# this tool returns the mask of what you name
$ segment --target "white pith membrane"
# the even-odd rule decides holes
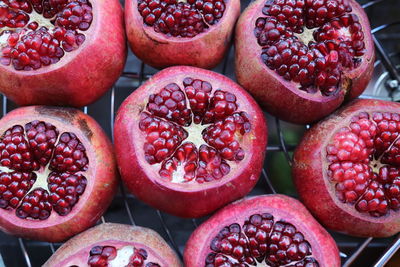
[[[247,113],[243,112],[235,98],[236,109],[231,113],[215,120],[215,121],[202,124],[206,114],[198,115],[197,110],[193,110],[194,106],[192,108],[186,89],[190,87],[195,88],[191,85],[185,85],[179,81],[179,85],[171,83],[152,94],[145,103],[147,108],[141,112],[141,115],[146,114],[147,117],[155,118],[161,122],[167,122],[181,132],[183,131],[186,137],[178,142],[165,158],[159,162],[152,162],[146,158],[147,163],[153,166],[159,173],[161,179],[166,179],[170,182],[175,183],[201,183],[223,179],[224,176],[228,175],[230,171],[234,170],[245,156],[244,150],[239,148],[244,155],[241,159],[235,158],[227,159],[222,157],[219,150],[215,148],[212,144],[207,143],[204,135],[208,129],[217,123],[223,123],[226,118],[234,116],[238,116],[243,113],[245,117]],[[190,115],[185,114],[181,112],[178,118],[167,117],[178,110],[170,110],[168,115],[161,115],[148,107],[155,103],[150,100],[151,97],[160,97],[162,93],[170,85],[175,85],[179,87],[178,91],[182,93],[184,97],[184,109],[190,111]],[[199,181],[200,160],[201,162],[200,148],[205,145],[216,153],[216,157],[208,161],[202,161],[207,163],[203,169],[209,177],[213,176],[214,172],[218,172],[217,177],[213,177],[208,181],[206,179]],[[207,83],[211,86],[211,90],[208,94],[208,103],[207,101],[205,112],[212,111],[212,102],[216,93],[221,91],[225,94],[234,95],[222,89],[215,89],[206,81],[193,78],[186,78],[196,82],[200,82]],[[190,160],[191,152],[184,151],[185,159],[179,160],[179,151],[184,148],[188,144],[194,145],[196,152],[196,160]],[[245,135],[250,131],[250,127],[244,133],[239,131],[240,126],[237,125],[232,136],[236,142],[240,145]],[[148,126],[141,128],[141,123],[145,120],[141,117],[139,127],[146,138],[153,133]],[[146,139],[145,143],[143,148],[147,158],[146,146],[153,145],[156,141],[150,142]],[[195,163],[195,171],[187,172],[187,165]],[[187,119],[186,122],[190,122],[189,125],[183,125],[176,121],[180,119]],[[199,123],[195,118],[196,116],[202,118]],[[246,117],[246,125],[250,125],[248,117]],[[159,103],[157,108],[162,107],[165,103]],[[160,136],[165,132],[161,131]],[[168,139],[163,140],[168,143]],[[186,116],[190,116],[190,120]],[[197,93],[202,90],[198,90]]]
[[[14,155],[6,143],[4,148],[0,150],[0,201],[4,200],[8,201],[8,205],[0,208],[5,210],[15,212],[16,216],[22,219],[34,221],[45,220],[49,218],[53,212],[60,216],[65,216],[69,214],[82,196],[86,188],[87,182],[87,175],[89,163],[85,148],[78,137],[73,134],[75,133],[65,131],[59,132],[60,127],[50,123],[40,120],[28,122],[22,125],[18,124],[12,126],[3,132],[0,138],[0,143],[2,147],[4,139],[13,135],[12,130],[20,126],[23,130],[22,141],[20,145],[26,144],[30,154],[30,158],[23,153],[22,158],[32,164],[35,163],[39,165],[39,169],[21,169],[17,168],[13,169],[13,165],[9,168],[3,165],[3,160],[8,160],[21,154],[18,145]],[[74,171],[66,170],[61,170],[56,166],[51,170],[52,161],[56,159],[56,154],[64,156],[66,150],[60,151],[56,151],[58,146],[66,145],[68,151],[76,152],[79,148],[71,148],[68,144],[61,141],[63,134],[72,135],[75,137],[69,140],[76,141],[77,145],[83,147],[83,151],[79,150],[80,153],[87,161],[81,170]],[[44,166],[34,154],[35,149],[43,153],[46,151],[39,148],[42,144],[46,144],[45,149],[48,149],[49,140],[46,140],[42,143],[37,143],[36,138],[29,139],[27,133],[28,132],[27,125],[34,123],[45,124],[54,128],[53,130],[58,134],[56,138],[47,164]],[[43,190],[48,194],[48,200],[38,199],[39,202],[49,202],[51,206],[51,210],[46,218],[32,218],[29,213],[25,218],[21,218],[17,213],[24,203],[32,203],[25,199],[33,192]],[[23,196],[19,198],[18,206],[14,207],[10,206],[10,199],[5,199],[4,194],[8,192],[13,192],[12,198],[16,197],[23,186],[22,187],[23,180],[17,181],[13,180],[7,186],[4,182],[3,175],[14,174],[33,174],[35,179],[30,189],[23,193]],[[60,211],[56,211],[55,208],[59,202],[52,203],[51,200],[52,195],[55,194],[61,199],[67,200],[65,198],[72,194],[68,189],[71,185],[66,180],[72,177],[79,177],[84,184],[83,192],[76,194],[74,200],[68,204],[70,210],[64,214]],[[58,184],[57,188],[55,192],[50,190],[50,186],[53,182],[48,179],[52,176],[60,178],[63,185]],[[37,129],[44,125],[37,126],[33,125],[33,127],[38,134],[43,134],[47,137],[48,128],[44,133]],[[36,148],[31,147],[30,141],[36,142],[37,146]],[[64,194],[57,190],[64,186],[65,191]],[[15,191],[15,182],[19,189],[17,193]],[[7,190],[3,192],[1,186],[5,186]],[[65,164],[66,156],[61,164]],[[6,136],[6,131],[12,132]],[[69,152],[71,157],[74,157],[73,153]],[[78,189],[76,184],[74,190]],[[60,164],[60,161],[53,164]],[[62,178],[64,174],[66,178]],[[76,157],[74,160],[78,160]]]
[[[27,71],[42,68],[56,63],[63,58],[65,54],[73,51],[79,48],[85,41],[85,33],[90,27],[93,17],[91,10],[91,2],[88,0],[65,0],[57,6],[57,2],[50,0],[51,1],[40,0],[41,7],[33,5],[32,0],[20,1],[26,3],[30,6],[31,11],[24,10],[20,7],[13,7],[13,4],[18,3],[17,0],[0,0],[0,65],[11,66],[17,70],[23,70]],[[13,27],[5,26],[7,22],[11,20],[8,14],[1,8],[10,12],[21,12],[29,17],[29,20],[23,25]],[[35,46],[31,44],[24,43],[28,35],[30,40],[34,40],[37,34],[48,34],[51,36],[46,48],[42,45],[45,43],[44,39],[49,37],[42,38],[41,46]],[[88,23],[87,27],[81,29],[79,25],[63,25],[57,22],[60,14],[67,14],[69,22],[73,23],[79,15],[80,23]],[[82,4],[81,8],[85,5],[90,6],[90,12],[86,14],[77,15],[76,10],[67,6],[72,3]],[[53,17],[45,17],[45,11],[54,13]],[[64,29],[63,37],[56,31],[60,28]],[[25,48],[23,49],[17,47],[20,42],[25,44]],[[59,10],[55,11],[43,6],[46,3],[51,6],[50,8]],[[19,51],[17,55],[12,54],[16,51]],[[18,34],[17,40],[15,35]],[[25,60],[29,59],[29,63]],[[38,12],[37,8],[41,9]],[[18,22],[14,17],[13,19]],[[58,48],[61,48],[61,52]]]
[[[291,267],[321,267],[313,256],[311,244],[307,240],[307,239],[291,222],[287,221],[283,218],[279,219],[270,213],[255,213],[249,216],[240,226],[239,223],[233,223],[222,228],[219,233],[212,237],[210,245],[208,248],[204,266],[207,267],[219,266],[272,267],[284,266]],[[301,249],[304,253],[299,253]]]
[[[100,245],[92,247],[89,253],[85,251],[84,253],[87,258],[87,262],[86,262],[88,266],[96,266],[119,267],[133,266],[154,267],[160,267],[159,259],[155,256],[148,252],[146,248],[140,248],[135,246],[137,245],[129,244],[121,245],[114,242],[110,242],[109,244]],[[109,253],[111,249],[114,253]],[[92,252],[96,249],[96,253]],[[77,256],[73,256],[74,259]]]
[[[338,200],[353,207],[360,213],[369,216],[378,218],[390,215],[400,209],[400,114],[395,113],[375,111],[376,112],[360,112],[358,115],[354,115],[348,125],[342,128],[334,134],[326,149],[327,162],[326,173]]]
[[[346,73],[359,67],[363,59],[365,52],[364,36],[361,22],[346,0],[313,1],[293,0],[267,0],[255,23],[254,31],[258,44],[262,48],[261,59],[266,66],[287,81],[295,84],[297,88],[311,94],[320,94],[328,96],[336,93],[342,89],[347,90],[349,85],[347,81]],[[324,7],[327,15],[321,16],[326,20],[323,22],[316,22],[319,17],[312,17]],[[266,25],[273,25],[274,32],[267,29]],[[344,10],[335,10],[336,6],[344,6]],[[300,57],[309,58],[300,62]],[[273,51],[277,46],[279,50]],[[307,52],[299,52],[300,49]],[[335,7],[329,6],[334,3]],[[309,26],[307,21],[311,21]]]

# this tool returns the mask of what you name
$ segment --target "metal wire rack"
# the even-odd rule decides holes
[[[394,0],[374,0],[372,1],[359,1],[367,11],[373,27],[372,32],[378,56],[375,66],[375,73],[372,81],[362,97],[396,101],[400,101],[400,74],[397,67],[400,63],[400,46],[395,42],[400,40],[400,21],[396,16],[400,11],[400,1]],[[140,202],[121,185],[120,189],[108,211],[98,223],[114,222],[145,226],[155,229],[165,238],[181,257],[185,243],[193,230],[207,218],[195,219],[180,219],[153,209]],[[286,177],[292,161],[292,153],[300,136],[309,126],[299,126],[288,124],[266,114],[270,133],[265,164],[259,182],[250,195],[278,193],[284,193],[295,196],[295,192],[286,190],[286,185],[290,188],[290,177],[284,181],[285,185],[279,185],[279,179],[271,179],[271,175]],[[129,54],[126,70],[116,84],[104,97],[94,104],[83,108],[84,112],[93,116],[103,127],[111,138],[115,113],[122,101],[135,89],[157,71],[147,66],[133,55]],[[363,238],[354,238],[338,234],[332,233],[340,248],[343,266],[368,266],[381,267],[386,265],[400,247],[400,234],[396,237],[385,239]],[[62,244],[57,244],[33,241],[8,236],[0,232],[0,267],[7,266],[40,266]],[[233,48],[224,60],[215,70],[233,78]],[[1,104],[3,116],[15,107],[4,95]],[[275,166],[282,172],[277,175],[273,173],[271,166]],[[247,7],[248,0],[242,0],[242,6]]]

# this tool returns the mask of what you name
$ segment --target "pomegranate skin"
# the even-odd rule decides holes
[[[262,16],[262,9],[266,1],[264,0],[257,0],[248,6],[239,19],[236,27],[235,44],[235,66],[236,76],[239,84],[249,91],[262,107],[268,112],[282,120],[298,124],[306,124],[314,122],[328,115],[338,108],[343,102],[354,99],[364,91],[372,77],[375,58],[375,51],[369,23],[367,16],[362,8],[356,1],[352,0],[348,1],[353,9],[353,13],[357,14],[363,29],[366,53],[363,57],[363,62],[359,67],[352,70],[343,72],[342,79],[340,85],[341,89],[336,93],[329,96],[322,95],[319,91],[314,94],[301,90],[297,86],[293,81],[288,81],[274,71],[268,68],[261,59],[261,53],[262,49],[257,42],[257,39],[254,34],[255,23],[258,17]]]
[[[380,111],[383,112],[400,112],[400,106],[398,103],[376,100],[354,100],[343,108],[337,111],[313,127],[305,134],[294,155],[294,163],[292,171],[294,181],[298,192],[302,201],[311,212],[324,226],[333,230],[355,236],[366,237],[386,237],[394,235],[400,231],[400,216],[397,211],[392,211],[388,216],[374,217],[358,212],[353,206],[349,206],[337,199],[334,190],[329,188],[329,182],[326,176],[325,154],[325,149],[332,135],[349,122],[352,117],[362,112]]]
[[[34,220],[22,219],[16,216],[14,210],[0,210],[0,230],[13,235],[30,239],[51,242],[61,242],[79,233],[96,224],[96,223],[109,206],[116,192],[119,181],[115,158],[113,151],[112,145],[105,133],[93,118],[76,109],[69,108],[38,106],[30,106],[16,109],[12,111],[0,120],[0,132],[2,133],[14,125],[22,124],[35,120],[41,120],[52,123],[61,131],[63,130],[73,132],[80,140],[85,147],[87,155],[89,159],[89,167],[85,174],[88,182],[84,192],[69,214],[65,216],[60,216],[53,211],[48,219],[42,220]]]
[[[102,96],[106,91],[110,89],[122,72],[126,59],[126,41],[123,20],[123,10],[118,0],[108,1],[91,1],[93,12],[93,20],[89,29],[85,32],[86,40],[77,50],[64,55],[58,63],[30,71],[16,71],[12,65],[8,66],[0,65],[0,91],[18,105],[47,105],[81,107],[92,103]]]
[[[268,195],[244,198],[233,203],[225,207],[219,211],[195,230],[190,237],[186,245],[184,253],[184,262],[186,267],[204,266],[207,254],[211,241],[219,232],[224,227],[234,223],[242,223],[251,215],[257,213],[271,213],[277,220],[281,219],[294,225],[299,232],[303,233],[305,237],[311,245],[313,257],[317,260],[320,266],[339,267],[340,263],[339,251],[334,240],[322,226],[317,222],[303,205],[297,200],[287,196],[276,194],[274,195]]]
[[[164,261],[162,266],[181,267],[182,265],[176,254],[162,238],[159,234],[152,230],[147,228],[136,226],[131,226],[113,223],[105,223],[92,228],[76,236],[61,246],[43,266],[44,267],[69,266],[75,265],[78,266],[87,266],[87,261],[90,249],[96,245],[134,245],[138,244],[158,254],[160,258]]]
[[[234,26],[240,14],[240,0],[229,0],[223,16],[217,24],[213,25],[207,30],[191,38],[185,38],[169,36],[155,32],[153,28],[144,24],[143,19],[138,10],[137,0],[130,0],[125,2],[125,19],[127,35],[130,46],[134,54],[147,64],[158,69],[176,65],[186,65],[209,69],[214,68],[223,58],[228,51],[231,44]]]
[[[248,93],[230,79],[220,74],[198,68],[183,66],[177,66],[168,68],[158,73],[129,96],[120,107],[114,127],[115,146],[118,165],[122,179],[130,191],[141,200],[156,208],[179,217],[192,218],[204,216],[232,201],[244,196],[254,187],[258,180],[261,172],[267,143],[267,129],[262,111]],[[171,183],[160,178],[158,171],[152,170],[145,158],[143,147],[144,139],[141,135],[138,125],[140,112],[144,110],[148,96],[169,83],[174,82],[180,83],[186,76],[210,82],[214,89],[220,88],[235,95],[241,107],[247,108],[246,112],[249,114],[251,126],[250,139],[243,149],[247,155],[241,163],[240,169],[235,169],[221,179],[202,184]]]

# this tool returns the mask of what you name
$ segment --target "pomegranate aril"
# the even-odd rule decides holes
[[[8,173],[0,173],[0,208],[6,209],[9,208],[13,208],[13,209],[17,208],[21,200],[32,187],[36,180],[36,175],[33,173],[14,172]]]
[[[144,149],[146,161],[151,164],[159,163],[163,161],[172,155],[176,148],[180,145],[183,140],[187,138],[187,132],[179,126],[171,122],[163,120],[159,118],[145,112],[142,112],[139,124],[139,130],[146,132],[146,141],[144,145]]]
[[[169,180],[173,180],[175,171],[177,176],[184,176],[177,179],[182,178],[181,182],[188,182],[194,179],[196,175],[197,164],[198,158],[198,152],[196,146],[192,143],[186,142],[179,147],[171,158],[163,162],[162,166],[159,172],[161,177]]]
[[[7,130],[3,135],[0,142],[0,164],[3,166],[16,171],[31,171],[39,169],[39,165],[34,159],[34,154],[30,151],[28,142],[26,140],[24,134],[24,130],[22,126],[17,125]]]
[[[61,172],[67,172],[74,173],[79,171],[83,171],[87,170],[88,166],[88,158],[86,154],[86,149],[78,138],[74,133],[65,132],[60,135],[58,144],[54,147],[54,154],[50,163],[50,169],[54,171]]]
[[[50,216],[52,208],[51,204],[49,202],[49,195],[47,191],[43,189],[35,189],[31,192],[25,196],[20,205],[16,210],[16,214],[18,218],[25,219],[34,219],[45,220]]]
[[[349,161],[345,162],[333,163],[329,167],[328,175],[332,181],[336,183],[336,190],[337,196],[342,202],[351,203],[355,203],[359,198],[363,194],[367,188],[369,183],[373,176],[371,168],[367,164],[359,163],[354,163]]]
[[[206,124],[218,121],[224,119],[235,112],[238,108],[238,104],[236,102],[236,96],[233,94],[219,89],[214,92],[213,96],[210,100],[209,108],[204,115],[203,124]]]
[[[251,131],[251,125],[249,121],[248,115],[244,112],[239,113],[235,113],[227,117],[223,120],[217,122],[206,128],[203,132],[203,137],[207,144],[215,148],[220,154],[223,159],[231,160],[236,161],[241,161],[244,157],[244,152],[239,143],[237,139],[238,136],[241,136]]]
[[[34,121],[25,125],[26,136],[30,147],[32,152],[35,159],[41,166],[45,166],[49,161],[52,155],[53,150],[57,139],[59,134],[58,130],[52,124],[41,121]]]
[[[108,265],[108,261],[113,260],[117,255],[117,250],[115,247],[111,246],[94,246],[90,251],[89,257],[87,262],[90,267],[107,267]]]
[[[199,159],[198,166],[196,174],[196,180],[198,183],[211,182],[209,181],[220,180],[224,176],[228,174],[230,170],[230,166],[224,161],[215,149],[210,147],[206,145],[201,145],[199,151]]]
[[[85,190],[87,184],[87,180],[82,174],[74,175],[66,173],[58,174],[53,172],[49,175],[48,182],[48,188],[50,193],[49,197],[49,201],[52,205],[54,210],[60,215],[63,216],[68,215],[79,200],[80,196],[82,195]]]
[[[183,126],[187,126],[191,124],[192,116],[191,111],[187,107],[185,95],[176,83],[171,83],[166,86],[157,94],[153,94],[149,96],[149,101],[147,105],[147,110],[152,114],[159,117],[164,118],[177,123]]]
[[[190,106],[194,116],[193,121],[197,124],[201,123],[202,119],[208,108],[209,104],[209,100],[212,89],[212,87],[210,83],[196,79],[186,78],[182,81],[185,87],[185,92],[190,104]]]

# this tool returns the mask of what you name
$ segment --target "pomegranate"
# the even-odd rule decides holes
[[[364,11],[356,1],[352,0],[257,0],[248,7],[239,20],[236,32],[236,74],[239,83],[252,94],[267,111],[281,119],[295,123],[302,124],[313,122],[322,118],[334,111],[345,101],[357,97],[364,91],[372,76],[375,53],[368,19]]]
[[[191,236],[185,248],[184,257],[185,266],[189,267],[212,266],[279,266],[302,267],[316,267],[320,266],[339,267],[340,263],[339,251],[332,237],[324,230],[299,201],[283,195],[264,195],[240,200],[229,205],[218,212],[199,227],[195,231]]]
[[[233,29],[240,12],[240,0],[126,0],[125,5],[125,19],[128,39],[132,50],[145,63],[157,68],[162,68],[174,65],[190,65],[209,69],[215,67],[223,58],[231,44]]]
[[[79,107],[92,103],[104,94],[119,77],[124,67],[126,56],[126,49],[122,7],[118,0],[99,1],[87,0],[0,0],[0,91],[19,105],[63,105]]]
[[[293,174],[296,186],[304,203],[323,225],[334,230],[357,236],[363,236],[384,237],[394,235],[400,231],[400,143],[400,104],[396,103],[376,100],[357,100],[313,127],[305,136],[295,152]]]
[[[182,265],[176,254],[158,234],[152,230],[146,228],[112,223],[103,223],[84,232],[73,238],[59,248],[43,266],[44,267],[66,266],[71,267],[81,266],[98,267],[121,267],[125,266],[140,267],[158,267],[162,266],[181,267]]]
[[[55,242],[60,242],[82,231],[95,224],[109,205],[116,190],[118,181],[116,164],[111,144],[99,125],[92,118],[78,110],[73,109],[39,106],[18,108],[0,119],[0,229],[7,233],[32,239]]]
[[[262,168],[267,139],[267,130],[263,114],[253,99],[239,86],[231,80],[217,73],[193,67],[178,66],[168,68],[158,73],[129,96],[121,106],[116,119],[114,132],[117,160],[121,175],[129,190],[140,199],[156,208],[180,217],[198,217],[206,215],[228,203],[245,195],[253,188],[257,181]]]

